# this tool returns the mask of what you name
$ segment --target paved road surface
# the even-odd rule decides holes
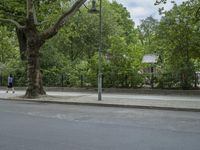
[[[60,105],[35,103],[8,101],[0,101],[0,150],[199,150],[200,146],[200,113],[151,110],[116,108],[92,107],[86,106]]]

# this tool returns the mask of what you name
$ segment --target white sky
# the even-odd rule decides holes
[[[156,0],[115,0],[118,2],[122,4],[127,8],[131,15],[131,17],[138,26],[140,24],[140,20],[144,19],[149,16],[153,16],[154,18],[159,19],[160,17],[158,12],[158,8],[162,6],[155,6],[154,4]],[[172,4],[169,2],[172,0],[167,0],[169,1],[165,6],[164,4],[165,10],[168,10],[172,8]],[[177,4],[181,4],[183,1],[187,1],[185,0],[174,0]],[[111,1],[113,0],[109,0]]]

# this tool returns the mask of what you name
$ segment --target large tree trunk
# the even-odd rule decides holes
[[[41,41],[43,40],[37,40],[40,38],[37,36],[37,32],[34,30],[28,34],[26,34],[26,30],[24,29],[16,29],[17,34],[20,47],[20,53],[22,61],[27,61],[27,70],[28,84],[28,88],[25,95],[28,98],[32,98],[37,97],[40,95],[45,95],[46,93],[43,88],[42,76],[42,72],[40,71],[39,54],[39,50],[42,44]],[[27,39],[27,35],[28,36],[30,37],[28,41]],[[35,37],[33,36],[36,35]]]
[[[18,39],[19,46],[20,50],[20,56],[22,61],[25,61],[26,59],[26,52],[27,48],[26,45],[27,41],[25,31],[22,27],[22,29],[16,28],[16,32]]]
[[[30,98],[36,98],[40,96],[41,95],[45,95],[46,93],[44,90],[42,82],[42,74],[40,68],[40,63],[39,50],[43,43],[39,36],[35,35],[35,33],[30,33],[32,34],[28,34],[27,39],[27,71],[28,87],[26,91],[25,97]]]
[[[33,98],[46,94],[43,88],[42,81],[42,74],[40,70],[39,54],[39,50],[41,46],[45,43],[45,40],[47,40],[51,38],[57,34],[57,33],[69,20],[80,8],[86,1],[87,0],[76,0],[70,9],[66,10],[58,19],[55,23],[44,31],[40,33],[38,31],[36,26],[38,25],[36,13],[34,5],[35,0],[26,0],[27,12],[26,21],[22,23],[25,25],[22,25],[16,21],[11,19],[1,19],[0,17],[0,21],[8,22],[11,23],[16,26],[17,30],[16,31],[19,42],[21,58],[22,60],[26,60],[27,58],[27,69],[28,87],[26,92],[25,97],[29,98]]]

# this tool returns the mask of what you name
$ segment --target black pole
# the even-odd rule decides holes
[[[2,86],[2,75],[0,75],[0,86]]]
[[[153,82],[154,78],[153,80],[154,76],[153,71],[153,65],[151,68],[151,88],[154,88],[154,80]]]
[[[195,88],[197,88],[198,77],[196,72],[194,73],[195,83]]]
[[[64,78],[63,73],[61,76],[61,85],[63,88],[64,84],[63,82]]]
[[[81,81],[81,87],[83,87],[83,77],[82,73],[80,77]]]

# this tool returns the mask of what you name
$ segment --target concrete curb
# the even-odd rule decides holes
[[[125,108],[143,109],[160,110],[178,111],[197,112],[200,112],[200,108],[194,108],[178,107],[173,107],[157,106],[140,105],[136,105],[128,104],[130,105],[123,104],[119,104],[103,103],[97,103],[81,102],[75,102],[67,101],[69,102],[57,101],[41,100],[27,99],[23,99],[1,98],[0,100],[11,101],[29,102],[40,103],[58,104],[74,105],[91,106],[108,107]]]
[[[185,90],[167,89],[158,89],[140,88],[129,88],[131,89],[125,88],[103,88],[103,93],[127,93],[144,94],[152,94],[174,95],[193,95],[200,96],[200,89],[192,90]],[[45,87],[45,90],[48,91],[66,92],[87,92],[94,93],[98,91],[97,88],[84,88],[66,87]],[[15,87],[16,90],[26,90],[26,87]],[[6,90],[6,87],[0,87],[0,89],[5,90]]]

